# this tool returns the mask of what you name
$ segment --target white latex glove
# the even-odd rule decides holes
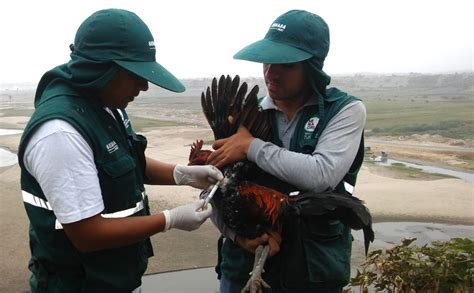
[[[190,231],[194,230],[200,227],[203,222],[212,215],[212,206],[208,204],[207,209],[203,210],[200,208],[204,205],[204,200],[202,199],[195,202],[185,205],[179,206],[170,210],[163,211],[164,216],[166,221],[165,229],[163,232],[168,230],[174,228],[181,230]]]
[[[187,166],[177,164],[173,171],[173,175],[176,185],[188,185],[196,188],[203,189],[207,188],[211,185],[223,179],[223,175],[221,171],[215,167],[211,165],[197,166]]]

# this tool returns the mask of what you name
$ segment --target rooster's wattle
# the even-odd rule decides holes
[[[296,192],[296,188],[265,172],[252,162],[246,160],[227,165],[221,168],[225,179],[219,184],[219,188],[213,199],[213,204],[227,227],[233,230],[236,234],[249,239],[253,239],[269,231],[275,231],[281,234],[285,224],[291,217],[308,215],[313,216],[323,216],[329,219],[339,220],[353,229],[364,229],[366,252],[369,242],[374,240],[371,216],[368,210],[360,200],[355,197],[328,192],[324,193],[308,192]],[[218,82],[214,77],[211,85],[201,96],[202,109],[213,132],[215,140],[229,137],[235,133],[241,125],[245,126],[253,136],[266,141],[272,141],[272,132],[269,119],[269,112],[259,109],[257,95],[259,86],[254,86],[246,97],[247,85],[244,81],[240,86],[240,79],[238,75],[233,79],[229,76],[221,76]],[[269,249],[268,245],[257,248],[255,256],[254,269],[244,291],[256,292],[263,286],[268,286],[261,277],[262,271]],[[211,150],[202,150],[203,140],[197,140],[192,146],[189,158],[189,165],[205,164]]]

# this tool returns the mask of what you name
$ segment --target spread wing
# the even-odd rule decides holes
[[[241,125],[245,126],[253,136],[267,141],[271,139],[271,130],[269,122],[268,113],[262,111],[258,104],[258,98],[257,96],[259,89],[256,84],[246,96],[248,86],[246,82],[240,83],[240,77],[237,75],[232,79],[228,74],[226,78],[223,74],[219,79],[213,78],[211,87],[207,87],[206,92],[201,94],[201,104],[203,112],[214,134],[215,139],[219,139],[228,137],[235,133]]]

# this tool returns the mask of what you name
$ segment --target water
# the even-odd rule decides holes
[[[467,238],[474,239],[474,226],[468,225],[441,224],[435,223],[409,222],[382,222],[373,224],[373,229],[375,233],[375,241],[371,246],[383,248],[388,248],[396,244],[401,244],[401,239],[414,237],[418,239],[413,243],[417,245],[422,245],[430,243],[434,241],[446,241],[452,238]],[[360,231],[353,231],[352,234],[356,240],[363,241],[363,233]]]
[[[17,154],[16,154],[12,152],[7,149],[3,148],[0,147],[0,167],[10,166],[16,164],[17,162]],[[23,130],[15,129],[0,129],[0,136],[5,135],[12,135],[19,134],[23,132]]]
[[[19,134],[23,132],[23,130],[19,129],[0,129],[0,136],[3,135],[10,135]]]
[[[142,279],[142,292],[144,293],[151,292],[149,293],[185,292],[210,293],[215,292],[219,292],[219,283],[213,266],[206,268],[201,268],[177,271],[145,275]]]
[[[396,244],[400,244],[403,238],[415,237],[418,239],[411,245],[423,245],[437,240],[442,241],[446,241],[454,237],[474,239],[474,226],[412,222],[386,222],[384,223],[376,223],[372,226],[375,232],[375,241],[371,245],[371,249],[389,248]],[[213,266],[208,268],[202,268],[153,274],[145,275],[143,278],[142,293],[152,292],[154,293],[163,292],[218,292],[218,283]],[[361,231],[351,231],[356,241],[363,242],[363,235]],[[352,267],[352,276],[356,275],[356,268]],[[186,283],[181,281],[186,279]]]
[[[377,163],[384,166],[389,166],[395,163],[399,163],[405,165],[405,166],[419,169],[424,172],[429,173],[434,173],[452,176],[458,178],[459,178],[467,182],[474,183],[474,173],[465,172],[461,171],[457,171],[428,165],[423,165],[390,159],[388,159],[386,163]]]
[[[448,169],[427,165],[422,165],[401,161],[390,159],[389,158],[385,164],[380,162],[377,164],[388,166],[394,163],[399,163],[403,164],[408,167],[416,168],[428,173],[435,173],[447,175],[462,179],[467,182],[474,183],[474,173],[465,172],[461,171],[456,171]],[[15,164],[17,155],[5,149],[0,149],[0,167],[9,166]],[[23,130],[15,129],[0,129],[0,135],[10,135],[19,134],[23,132]]]
[[[6,149],[2,148],[0,148],[0,167],[10,166],[16,164],[17,162],[17,155],[14,153]]]

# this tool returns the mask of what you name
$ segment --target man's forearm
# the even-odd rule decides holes
[[[165,227],[165,218],[163,213],[153,215],[121,218],[103,218],[100,214],[71,224],[63,224],[64,231],[68,237],[77,249],[83,252],[88,252],[125,246],[147,238],[154,234],[163,231]]]
[[[175,181],[173,177],[173,172],[175,165],[166,163],[153,159],[149,157],[146,157],[146,174],[148,178],[147,184],[156,185],[175,185]]]

